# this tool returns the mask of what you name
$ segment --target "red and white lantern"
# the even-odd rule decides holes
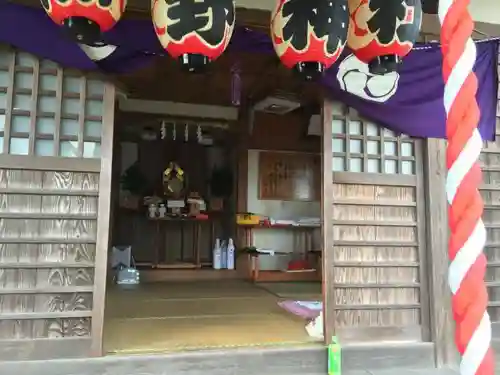
[[[200,70],[210,62],[218,58],[226,49],[230,41],[235,26],[235,5],[234,0],[205,0],[201,1],[191,0],[152,0],[152,18],[155,30],[161,44],[171,57],[178,59],[182,66],[193,72]]]
[[[411,50],[419,35],[422,18],[422,8],[420,0],[348,0],[349,8],[349,31],[347,41],[347,45],[358,58],[369,65],[369,69],[372,74],[385,74],[396,70],[397,66]]]
[[[316,78],[335,63],[340,56],[345,46],[347,37],[348,19],[347,0],[279,0],[272,14],[271,25],[271,35],[274,48],[282,63],[290,69],[294,69],[309,79]]]
[[[55,23],[59,25],[78,42],[91,46],[98,45],[101,41],[101,33],[109,30],[119,21],[125,10],[126,4],[126,0],[41,0],[42,5],[48,15]]]

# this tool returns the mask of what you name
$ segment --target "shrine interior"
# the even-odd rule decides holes
[[[131,74],[114,76],[113,80],[121,91],[115,116],[112,219],[110,265],[104,328],[104,348],[108,354],[124,354],[162,352],[220,347],[287,345],[323,342],[308,335],[305,326],[321,309],[320,196],[320,88],[314,84],[306,82],[282,66],[274,54],[260,55],[227,52],[201,74],[186,73],[172,58],[158,57],[153,64]],[[298,313],[293,307],[301,300],[305,304]],[[275,175],[274,187],[265,185]],[[194,105],[186,110],[183,103]]]

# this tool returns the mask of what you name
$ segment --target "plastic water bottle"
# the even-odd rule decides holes
[[[216,269],[221,269],[222,254],[221,243],[220,245],[220,240],[218,237],[215,242],[215,244],[213,252],[213,268]]]
[[[226,241],[222,241],[221,244],[221,269],[226,269],[227,267],[227,246]]]
[[[235,250],[234,243],[232,238],[229,238],[227,249],[227,265],[226,263],[227,269],[234,270],[235,268]]]

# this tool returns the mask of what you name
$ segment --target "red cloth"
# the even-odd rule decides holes
[[[288,270],[302,270],[311,269],[310,265],[309,264],[306,260],[293,260],[295,261],[290,261],[288,265]]]

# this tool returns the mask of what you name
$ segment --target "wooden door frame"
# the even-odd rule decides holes
[[[449,260],[447,251],[448,231],[442,229],[447,227],[447,205],[445,188],[446,166],[445,160],[446,148],[446,141],[439,139],[428,139],[424,141],[423,157],[426,229],[426,247],[428,271],[430,327],[430,338],[434,345],[435,358],[437,367],[456,366],[459,362],[459,357],[454,345],[454,325],[451,307],[451,295],[449,289],[447,277]]]
[[[330,343],[332,338],[335,334],[335,298],[334,275],[333,211],[333,184],[332,161],[332,103],[328,100],[323,98],[322,113],[321,111],[322,121],[321,165],[321,223],[322,253],[322,280],[324,340],[326,344]]]
[[[443,167],[444,157],[439,155],[442,145],[438,146],[439,141],[433,140],[420,140],[415,143],[416,151],[416,157],[415,161],[416,173],[411,179],[416,179],[416,184],[411,184],[415,189],[418,204],[417,211],[419,254],[421,263],[419,271],[421,282],[421,317],[422,339],[426,341],[430,339],[436,343],[436,358],[439,365],[450,363],[451,349],[445,341],[450,338],[448,331],[449,310],[445,303],[447,294],[446,277],[446,252],[441,251],[446,245],[446,236],[441,229],[446,216],[446,204],[444,200],[444,184],[441,180],[444,176]],[[333,217],[334,203],[333,193],[334,181],[334,174],[332,170],[332,162],[333,146],[332,135],[333,101],[325,98],[322,107],[322,148],[321,152],[322,162],[322,192],[321,196],[322,244],[323,257],[322,261],[323,309],[325,343],[329,343],[336,332],[335,303],[335,284],[334,275],[335,271],[333,227],[334,223]],[[443,194],[432,194],[431,191],[442,191]],[[435,162],[436,157],[441,157],[440,163]],[[438,302],[428,301],[437,298]]]
[[[64,323],[64,319],[83,319],[87,328],[87,318],[92,317],[90,332],[85,331],[80,338],[74,333],[66,340],[53,339],[53,337],[34,337],[30,340],[24,339],[3,340],[4,347],[8,341],[12,341],[11,352],[5,350],[4,357],[12,360],[65,358],[102,355],[102,340],[109,234],[111,179],[111,169],[113,146],[115,87],[99,74],[66,69],[52,62],[0,43],[0,52],[8,58],[7,73],[10,79],[7,83],[5,107],[0,110],[6,117],[2,143],[4,147],[0,157],[0,168],[20,171],[24,169],[30,172],[45,171],[49,173],[64,172],[59,175],[83,174],[100,175],[99,180],[98,216],[96,240],[95,264],[82,266],[87,270],[94,267],[94,287],[90,290],[86,289],[80,290],[73,285],[64,285],[68,291],[54,292],[47,292],[33,288],[28,294],[64,294],[93,293],[91,313],[89,303],[84,311],[72,311],[50,312],[46,317],[18,312],[25,315],[20,319],[40,320],[57,319]],[[40,114],[39,101],[43,98],[53,98],[54,102],[53,109],[48,110],[49,117],[53,119],[53,133],[46,139],[53,141],[52,152],[39,152],[36,147],[37,141],[44,138],[38,137],[36,120]],[[33,76],[33,86],[21,94],[31,98],[29,110],[22,110],[12,107],[16,92],[20,94],[14,78],[16,71],[22,71]],[[65,142],[69,140],[77,142],[77,151],[70,156],[60,151],[62,122],[69,119],[78,122],[78,130],[61,141]],[[40,181],[27,189],[4,189],[4,193],[16,195],[59,195],[57,189],[46,189]],[[11,138],[19,138],[27,140],[29,145],[24,152],[9,153]],[[62,113],[63,100],[75,98],[69,94],[78,93],[79,108],[69,113]],[[30,131],[14,132],[13,121],[14,116],[28,117]],[[101,140],[86,134],[86,120],[101,123]],[[95,145],[100,144],[102,154],[100,158],[90,157],[84,153],[85,141]],[[88,114],[87,103],[92,102],[102,102],[102,116]],[[81,186],[81,195],[76,189],[69,194],[75,197],[90,197],[93,201],[96,195],[95,190],[87,194],[85,186]],[[75,88],[65,89],[63,83],[65,77],[77,78],[81,84]],[[29,62],[19,70],[15,60],[20,53],[24,55]],[[51,77],[55,82],[55,91],[51,87],[42,87],[43,77]],[[71,245],[66,238],[56,238],[52,245],[64,244]],[[94,231],[95,219],[92,214],[92,218],[80,217],[74,220],[88,220],[92,222],[92,231]],[[93,80],[100,87],[93,89],[89,88],[89,80]],[[61,189],[61,196],[69,196],[67,190]],[[61,260],[61,268],[66,268],[67,264]],[[35,270],[39,267],[35,264],[31,269]],[[93,239],[87,245],[95,243]]]
[[[106,82],[104,90],[104,109],[102,119],[101,152],[101,163],[99,185],[97,233],[94,276],[93,307],[91,334],[92,343],[91,341],[90,355],[94,357],[104,355],[103,344],[104,318],[109,245],[111,236],[110,234],[112,187],[112,176],[114,125],[115,101],[115,87],[112,83]]]

